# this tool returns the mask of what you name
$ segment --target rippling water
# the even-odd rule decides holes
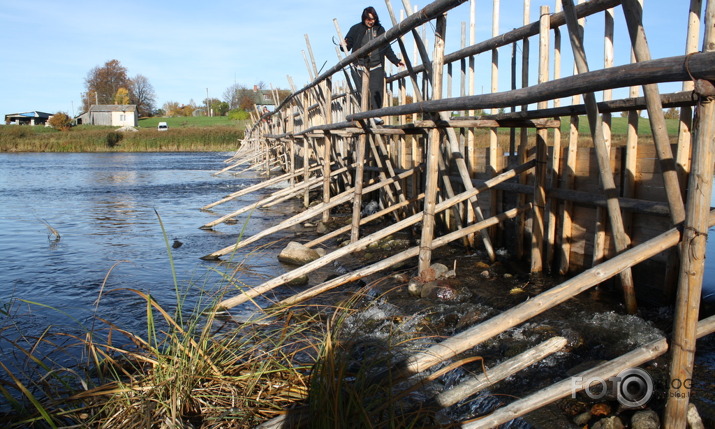
[[[258,177],[213,174],[224,166],[228,153],[139,153],[71,154],[43,153],[39,154],[0,154],[0,309],[15,298],[39,304],[20,304],[22,334],[35,334],[48,325],[59,325],[70,330],[89,323],[105,279],[104,291],[127,287],[149,293],[169,309],[175,305],[176,295],[169,256],[157,213],[161,217],[170,245],[177,239],[183,245],[171,250],[180,290],[192,284],[195,290],[189,294],[187,305],[189,309],[197,299],[199,289],[211,290],[221,283],[217,271],[226,270],[225,266],[199,260],[201,256],[234,243],[243,224],[223,226],[215,231],[200,230],[199,226],[255,200],[261,194],[248,196],[217,207],[210,213],[199,211],[201,207],[241,188],[260,181]],[[97,313],[126,328],[142,329],[145,309],[138,296],[127,292],[103,293]],[[251,254],[249,278],[261,278],[283,270],[272,255]],[[270,210],[252,214],[244,233],[250,235],[275,223]],[[62,237],[55,242],[43,220],[58,231]]]

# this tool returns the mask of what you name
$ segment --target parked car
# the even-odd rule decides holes
[[[166,122],[159,122],[157,127],[158,131],[166,131],[168,130],[168,126]]]

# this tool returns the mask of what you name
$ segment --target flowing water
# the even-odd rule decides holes
[[[263,250],[239,253],[233,259],[237,263],[221,263],[199,260],[202,256],[236,242],[240,233],[249,236],[275,224],[289,213],[301,210],[296,201],[241,216],[237,225],[221,225],[213,231],[200,230],[199,226],[252,202],[276,188],[269,188],[216,207],[207,213],[199,208],[264,179],[255,174],[213,176],[223,165],[228,153],[126,153],[74,154],[42,153],[38,154],[0,154],[0,334],[0,357],[5,363],[13,359],[13,348],[1,341],[22,335],[37,336],[49,325],[68,333],[81,333],[90,327],[96,314],[128,330],[145,330],[145,302],[132,289],[148,293],[169,310],[177,306],[177,288],[180,296],[191,285],[182,307],[190,309],[205,295],[210,296],[227,285],[221,279],[223,273],[235,274],[244,284],[255,285],[288,269],[277,262],[276,255],[287,239],[304,232],[300,226],[271,237],[277,242]],[[592,324],[596,330],[606,319],[627,330],[634,323],[630,319],[603,312],[604,316],[579,316],[584,324]],[[710,258],[707,270],[705,295],[712,299],[715,289],[715,265]],[[391,304],[376,302],[362,316],[369,317],[372,311],[382,314],[400,311]],[[699,364],[715,369],[715,351],[699,355]],[[421,324],[420,313],[402,309],[409,317],[406,323]],[[516,329],[507,340],[517,342],[516,336],[529,334]],[[715,240],[709,244],[709,255],[715,254]]]

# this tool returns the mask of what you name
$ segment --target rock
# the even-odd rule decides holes
[[[399,282],[404,283],[408,283],[410,280],[409,276],[407,274],[403,273],[398,273],[394,275],[393,274],[393,279]]]
[[[604,403],[597,403],[592,406],[590,412],[593,416],[606,416],[610,414],[611,414],[611,408],[608,404]]]
[[[693,403],[689,403],[689,405],[686,418],[688,427],[692,429],[704,429],[704,425],[695,405]]]
[[[615,416],[607,417],[600,420],[593,425],[591,429],[624,429],[625,427],[619,417]]]
[[[449,270],[443,274],[441,278],[446,279],[455,278],[457,275],[455,270]]]
[[[488,270],[485,270],[480,273],[480,275],[481,277],[487,279],[489,278],[491,274],[490,273]]]
[[[409,281],[408,286],[408,290],[413,296],[420,297],[424,284],[419,278],[414,278]]]
[[[448,272],[449,270],[450,269],[443,264],[439,263],[432,263],[430,267],[433,271],[434,269],[435,278],[442,278],[444,274]]]
[[[286,283],[287,286],[296,287],[308,285],[309,279],[308,275],[304,275],[296,278]]]
[[[475,268],[480,268],[484,269],[489,268],[489,265],[486,263],[482,261],[479,261],[475,263]]]
[[[588,423],[591,418],[591,416],[590,412],[586,411],[574,417],[573,422],[580,427],[582,427]]]
[[[436,281],[431,281],[423,284],[420,290],[420,297],[426,298],[432,291],[438,287],[438,285]]]
[[[322,248],[318,248],[314,249],[318,254],[321,257],[325,256],[327,253],[326,249]]]
[[[503,276],[504,279],[509,279],[513,277],[513,275],[509,273],[504,273]]]
[[[652,410],[642,410],[644,411],[639,411],[634,414],[631,419],[631,429],[660,429],[660,422],[658,414]]]
[[[317,226],[316,228],[316,232],[319,234],[325,234],[327,231],[328,233],[328,228],[325,224],[324,222],[320,221]]]
[[[304,265],[319,258],[320,254],[315,250],[296,242],[289,242],[287,246],[282,250],[278,256],[278,260],[284,263],[294,265]]]
[[[175,239],[173,242],[172,247],[172,248],[176,249],[182,246],[183,244],[184,243],[180,241]]]

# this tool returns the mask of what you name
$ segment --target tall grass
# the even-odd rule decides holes
[[[14,125],[10,126],[0,126],[0,152],[129,152],[204,151],[231,151],[236,149],[243,134],[243,129],[236,126],[214,126],[204,127],[198,126],[170,128],[170,131],[160,132],[155,128],[141,128],[134,132],[118,132],[115,127],[81,126],[75,127],[66,133],[41,127],[18,126]]]

